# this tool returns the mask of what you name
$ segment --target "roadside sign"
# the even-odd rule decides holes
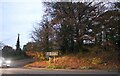
[[[46,52],[46,56],[50,57],[49,58],[49,62],[50,62],[50,58],[53,57],[54,57],[54,65],[55,63],[56,58],[55,57],[59,55],[59,52],[57,51],[53,51],[55,52]]]
[[[46,52],[46,55],[51,56],[58,56],[58,51],[54,51],[56,52]]]

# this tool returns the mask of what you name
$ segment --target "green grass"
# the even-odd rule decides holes
[[[65,69],[65,67],[63,66],[49,66],[46,68],[51,69]]]
[[[80,69],[95,69],[95,67],[91,66],[81,66]]]

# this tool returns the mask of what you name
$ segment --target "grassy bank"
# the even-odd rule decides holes
[[[79,53],[77,54],[71,54],[59,57],[56,57],[55,62],[54,59],[52,59],[48,61],[48,60],[41,61],[37,61],[37,60],[33,63],[27,65],[24,67],[34,67],[41,68],[56,69],[93,69],[108,70],[118,70],[120,66],[118,59],[118,54],[116,52],[110,51],[112,52],[104,52],[97,54],[86,53],[84,54]]]

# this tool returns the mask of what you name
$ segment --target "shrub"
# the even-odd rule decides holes
[[[45,53],[43,52],[29,51],[27,51],[26,54],[31,57],[32,57],[37,60],[45,60]]]
[[[100,58],[96,58],[96,57],[92,59],[92,64],[99,64],[103,63],[102,59]]]

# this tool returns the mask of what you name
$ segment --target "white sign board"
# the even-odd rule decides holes
[[[46,52],[46,55],[51,56],[58,56],[58,52]]]

